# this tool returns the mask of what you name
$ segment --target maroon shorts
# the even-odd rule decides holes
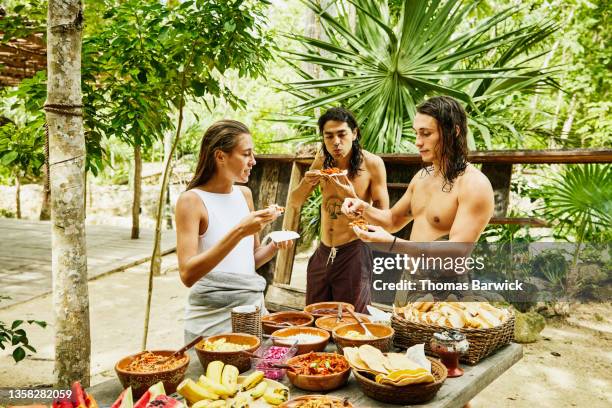
[[[315,252],[309,260],[307,270],[306,304],[328,301],[340,301],[354,304],[356,312],[367,313],[366,305],[370,304],[371,300],[372,274],[373,265],[371,249],[361,240],[356,240],[335,248],[335,257],[330,257],[333,249],[321,243]]]

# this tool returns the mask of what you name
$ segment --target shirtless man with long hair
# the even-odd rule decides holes
[[[290,193],[288,205],[298,209],[319,184],[323,196],[321,212],[321,243],[309,261],[307,271],[306,304],[327,301],[343,301],[353,304],[357,312],[364,312],[371,299],[372,271],[372,255],[369,247],[360,241],[350,225],[350,220],[340,210],[345,197],[354,197],[376,208],[387,209],[390,204],[386,184],[386,173],[383,161],[377,156],[362,149],[359,143],[359,131],[356,120],[350,111],[343,108],[331,108],[319,118],[318,125],[323,138],[323,149],[318,152],[312,165],[299,185]]]
[[[436,256],[436,247],[445,255],[466,256],[473,246],[464,244],[477,242],[493,214],[494,206],[494,196],[492,187],[487,177],[479,170],[467,161],[467,118],[464,109],[455,99],[446,96],[432,97],[418,106],[413,125],[416,135],[416,146],[424,163],[432,163],[414,176],[402,198],[389,210],[373,208],[370,204],[357,198],[346,198],[341,211],[351,218],[361,215],[369,224],[367,231],[354,227],[356,233],[363,241],[389,243],[411,255],[418,256],[424,253],[428,256]],[[397,232],[412,220],[413,224],[409,241],[395,237],[386,231]],[[454,245],[435,246],[418,244],[447,238],[449,243],[458,243]]]

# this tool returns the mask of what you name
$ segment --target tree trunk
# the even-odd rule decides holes
[[[43,190],[43,196],[39,220],[50,220],[51,215],[50,211],[50,196],[49,173],[49,153],[48,134],[46,134],[45,147],[45,162],[43,166],[43,175],[44,179]]]
[[[571,131],[576,111],[576,94],[573,94],[570,104],[568,108],[568,116],[562,128],[561,133],[561,139],[567,139]]]
[[[165,214],[166,228],[172,231],[173,227],[170,192],[170,182],[168,181],[166,191]],[[164,162],[168,161],[168,156],[171,155],[173,138],[171,133],[168,132],[164,137]],[[172,172],[172,168],[170,168],[170,176]]]
[[[180,135],[183,121],[184,99],[184,94],[186,73],[183,71],[179,103],[179,111],[178,122],[175,135],[169,153],[162,169],[162,173],[160,190],[155,219],[156,223],[153,252],[150,265],[147,299],[145,314],[144,331],[143,335],[142,350],[146,350],[148,334],[149,321],[153,287],[153,276],[160,274],[161,268],[161,228],[163,213],[165,194],[168,183],[170,177],[172,156],[180,139]]]
[[[21,187],[19,174],[17,174],[15,179],[16,191],[15,204],[16,202],[16,217],[17,219],[21,219],[21,208],[20,195],[20,191]]]
[[[52,279],[55,334],[55,387],[66,388],[78,379],[85,388],[90,385],[90,336],[84,213],[84,194],[85,142],[81,106],[82,102],[81,87],[81,49],[83,14],[82,2],[78,0],[49,0],[47,24],[47,101],[45,106],[49,135],[49,151],[52,225]]]
[[[138,145],[134,147],[134,167],[133,190],[132,217],[132,222],[131,239],[139,239],[139,220],[141,201],[142,177],[142,164],[141,149]]]

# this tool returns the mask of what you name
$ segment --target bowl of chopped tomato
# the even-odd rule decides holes
[[[131,386],[134,398],[138,398],[151,386],[162,380],[167,395],[174,393],[179,383],[185,378],[186,371],[190,360],[187,354],[177,357],[171,357],[175,350],[153,350],[151,351],[145,351],[125,357],[118,362],[115,366],[116,373],[121,383],[124,388]]]
[[[288,368],[286,373],[289,380],[293,385],[301,389],[311,391],[330,391],[344,386],[347,382],[350,375],[350,365],[344,356],[334,353],[312,352],[307,354],[295,356],[287,361]]]

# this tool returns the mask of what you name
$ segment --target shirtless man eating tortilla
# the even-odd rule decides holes
[[[357,198],[368,205],[383,210],[388,208],[389,200],[386,184],[386,173],[383,161],[378,156],[361,149],[359,142],[359,132],[356,121],[351,112],[343,108],[331,108],[318,121],[319,129],[323,137],[323,148],[317,154],[308,172],[298,186],[290,193],[288,205],[299,209],[318,184],[321,186],[322,195],[321,222],[321,243],[309,261],[307,271],[306,304],[327,301],[343,301],[353,304],[357,312],[363,312],[371,300],[372,270],[372,256],[369,247],[362,242],[349,224],[351,220],[342,213],[341,208],[343,201],[347,198]]]

